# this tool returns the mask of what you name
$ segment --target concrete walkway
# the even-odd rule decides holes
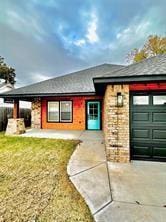
[[[92,214],[94,215],[106,206],[112,201],[110,188],[109,181],[108,171],[105,153],[105,149],[103,141],[103,136],[101,131],[85,131],[80,138],[82,142],[77,148],[71,157],[67,169],[68,174],[71,180],[77,189],[81,194],[84,198],[90,209]]]
[[[90,209],[93,215],[100,211],[112,201],[111,194],[109,179],[108,168],[105,153],[105,149],[103,135],[102,131],[71,131],[53,130],[49,130],[31,129],[26,131],[26,133],[20,136],[31,137],[47,138],[66,139],[77,139],[83,142],[79,145],[78,145],[71,158],[67,167],[67,171],[70,178],[76,188],[81,194],[84,198]]]
[[[78,191],[79,191],[84,198],[90,209],[93,215],[109,204],[112,201],[111,196],[111,192],[109,184],[109,180],[108,171],[105,153],[105,149],[104,144],[102,131],[72,131],[50,130],[31,129],[26,131],[26,133],[20,136],[29,137],[49,138],[64,139],[78,139],[83,142],[77,146],[77,148],[72,155],[67,168],[68,175]]]

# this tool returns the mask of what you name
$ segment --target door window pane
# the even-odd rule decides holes
[[[98,118],[98,104],[96,103],[91,103],[89,104],[89,108],[88,119],[91,120],[97,120]]]
[[[48,121],[58,122],[59,120],[59,102],[48,102]]]
[[[133,105],[148,105],[149,103],[149,96],[146,96],[140,95],[138,96],[133,96]]]
[[[166,105],[166,95],[156,95],[158,96],[153,96],[153,105]]]
[[[93,108],[96,109],[98,109],[98,104],[96,102],[94,105],[93,103]]]
[[[61,118],[61,122],[71,122],[72,120],[72,102],[70,101],[61,101],[60,103],[60,107],[61,113],[60,111]]]

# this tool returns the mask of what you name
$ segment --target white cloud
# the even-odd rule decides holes
[[[125,60],[124,55],[126,55],[134,48],[139,48],[144,43],[146,39],[149,35],[153,34],[152,31],[153,30],[152,25],[153,25],[151,21],[146,18],[143,18],[142,20],[138,18],[135,18],[128,26],[116,34],[116,39],[113,41],[108,45],[108,49],[110,49],[112,53],[113,54],[117,54],[117,52],[119,53],[119,57],[123,58]]]
[[[112,49],[114,45],[114,50],[123,49],[123,51],[127,53],[133,49],[134,48],[141,48],[144,43],[149,35],[153,35],[157,34],[160,35],[164,35],[165,29],[165,23],[163,22],[163,18],[162,16],[160,17],[161,12],[160,7],[151,7],[147,12],[144,17],[142,17],[136,16],[126,28],[117,33],[116,38],[116,39],[111,43]]]
[[[34,36],[37,40],[41,41],[44,38],[42,37],[47,35],[47,34],[42,27],[40,23],[40,19],[35,16],[33,11],[32,14],[24,14],[24,16],[23,16],[17,12],[12,10],[8,10],[7,13],[7,18],[6,22],[14,29],[22,33],[27,34]]]
[[[86,44],[86,43],[85,39],[81,39],[74,41],[74,44],[77,46],[82,46]]]
[[[64,48],[72,52],[73,48],[72,47],[73,45],[78,47],[82,50],[86,50],[88,45],[92,45],[99,42],[99,37],[97,32],[98,28],[98,18],[95,11],[93,10],[88,13],[88,16],[86,15],[89,19],[89,20],[86,25],[85,33],[79,36],[79,32],[77,33],[74,29],[74,31],[70,33],[70,31],[66,36],[66,32],[64,32],[68,29],[68,25],[64,22],[59,23],[57,27],[56,28],[55,32],[59,37],[63,43],[64,44]],[[81,55],[80,57],[82,57]]]
[[[88,24],[87,32],[86,37],[90,43],[95,43],[99,41],[99,38],[97,32],[97,27],[98,19],[95,13],[93,12],[91,15],[91,19],[89,23]]]
[[[75,39],[73,39],[70,35],[68,36],[64,35],[64,31],[65,27],[61,24],[59,24],[59,26],[57,28],[57,32],[60,37],[61,40],[63,40],[63,45],[64,43],[65,48],[70,50],[72,49],[72,45],[79,46],[77,47],[82,47],[86,45],[87,42],[85,38]]]
[[[151,32],[150,25],[151,27],[151,22],[147,20],[148,21],[143,20],[137,23],[133,23],[129,25],[130,26],[126,28],[117,34],[116,37],[118,42],[125,45],[130,45],[135,44],[133,43],[140,41],[138,40],[143,39],[145,38],[145,34],[150,34]]]

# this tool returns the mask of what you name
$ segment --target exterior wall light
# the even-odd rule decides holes
[[[117,94],[117,107],[123,107],[123,96],[119,91]]]

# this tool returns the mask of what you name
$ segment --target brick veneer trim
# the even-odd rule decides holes
[[[130,156],[129,134],[129,85],[108,85],[106,89],[104,100],[104,120],[103,118],[104,125],[104,131],[105,139],[106,151],[107,159],[114,162],[129,162]],[[123,96],[123,107],[117,107],[117,93],[119,93],[120,92]]]

